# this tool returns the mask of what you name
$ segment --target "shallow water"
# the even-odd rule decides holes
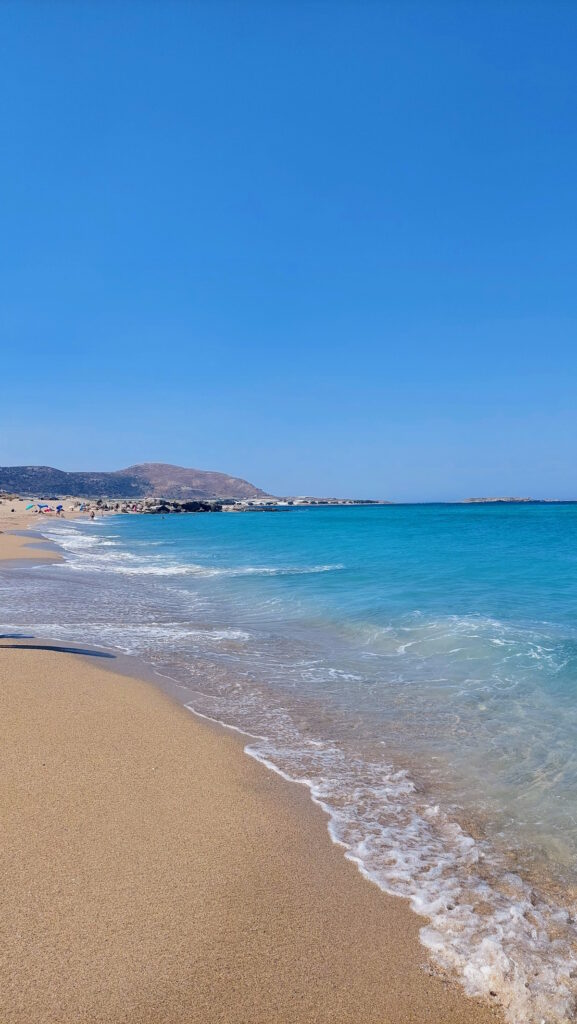
[[[179,698],[198,711],[253,734],[248,752],[291,778],[305,782],[330,815],[330,831],[364,872],[388,891],[404,895],[429,919],[421,935],[437,964],[458,972],[468,991],[499,998],[512,1021],[569,1021],[575,1014],[577,840],[577,506],[517,506],[400,506],[296,510],[268,513],[156,517],[120,516],[87,523],[51,523],[44,528],[67,550],[67,563],[19,570],[17,589],[9,572],[0,579],[3,625],[60,639],[109,645],[140,655],[173,680]]]

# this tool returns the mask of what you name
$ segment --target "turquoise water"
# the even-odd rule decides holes
[[[421,936],[437,966],[458,972],[467,991],[500,1000],[511,1021],[575,1020],[577,810],[577,505],[431,506],[289,509],[283,512],[160,517],[120,516],[89,523],[51,523],[45,530],[67,549],[66,564],[19,571],[16,599],[9,574],[0,586],[4,625],[52,637],[114,646],[143,657],[164,675],[166,687],[194,710],[249,732],[250,754],[306,786],[328,812],[330,833],[362,871],[385,890],[405,896],[426,919]]]

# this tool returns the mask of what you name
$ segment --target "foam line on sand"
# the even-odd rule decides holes
[[[35,650],[26,636],[26,647],[0,645],[0,781],[3,810],[2,875],[5,902],[0,920],[0,1018],[3,1024],[180,1024],[306,1022],[403,1024],[409,1022],[485,1024],[499,1019],[497,1012],[466,998],[454,983],[430,974],[418,938],[419,920],[402,900],[387,897],[365,881],[328,838],[325,817],[301,788],[286,782],[244,755],[242,738],[195,717],[150,684],[118,674],[90,658],[52,650]]]

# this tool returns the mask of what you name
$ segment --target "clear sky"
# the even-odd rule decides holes
[[[165,461],[234,473],[274,492],[372,496],[404,500],[455,498],[483,494],[577,497],[577,3],[554,2],[298,0],[175,2],[168,0],[4,0],[0,7],[0,88],[2,153],[0,160],[0,464],[48,464],[67,469],[112,469],[143,461]]]

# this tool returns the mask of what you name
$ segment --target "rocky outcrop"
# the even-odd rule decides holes
[[[217,502],[189,501],[185,502],[174,502],[155,504],[145,503],[143,507],[138,510],[148,514],[167,514],[182,513],[205,512],[213,512],[222,510],[222,504]]]

